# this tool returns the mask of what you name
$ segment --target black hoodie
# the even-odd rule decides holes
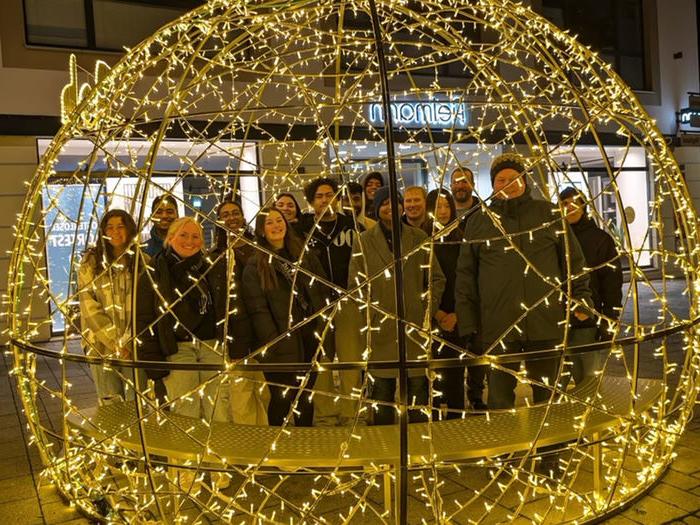
[[[596,225],[588,216],[584,215],[577,223],[570,225],[582,249],[586,262],[586,266],[590,268],[599,268],[590,273],[589,287],[592,293],[592,300],[596,311],[614,319],[619,318],[619,311],[615,308],[620,308],[622,300],[623,275],[617,250],[613,238],[607,233]],[[612,264],[612,268],[605,263]]]
[[[348,280],[348,271],[354,238],[361,232],[365,230],[361,224],[356,225],[352,217],[342,214],[336,214],[336,221],[320,222],[315,225],[316,220],[314,214],[306,214],[301,217],[299,223],[299,230],[303,238],[319,260],[329,279],[339,287],[346,288]]]

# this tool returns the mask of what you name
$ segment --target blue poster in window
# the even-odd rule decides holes
[[[52,332],[62,332],[66,329],[63,311],[78,310],[77,286],[77,270],[84,251],[88,244],[95,241],[99,224],[99,219],[104,211],[103,199],[99,196],[101,184],[75,185],[50,184],[45,187],[42,197],[45,214],[46,255],[49,286],[52,296],[49,304],[52,320]]]

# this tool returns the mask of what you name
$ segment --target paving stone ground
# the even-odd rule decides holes
[[[48,485],[40,478],[41,462],[37,448],[29,445],[29,438],[13,377],[8,372],[11,365],[10,356],[4,354],[0,369],[0,495],[0,524],[37,525],[68,524],[87,524],[91,523],[62,499],[55,489]],[[700,408],[694,417],[676,450],[678,456],[665,475],[651,491],[627,510],[609,519],[606,523],[617,525],[641,524],[645,525],[672,524],[700,525]],[[85,369],[77,368],[71,372],[71,381],[75,388],[74,392],[78,398],[85,397],[85,402],[90,404],[91,388],[91,378]],[[61,412],[59,403],[52,404],[47,401],[44,408],[49,419],[56,426],[61,425]],[[679,310],[683,310],[681,290],[677,284],[669,293],[672,302],[677,301]],[[517,523],[526,523],[525,519],[519,519]],[[643,300],[642,305],[650,304]],[[655,312],[645,312],[651,315]]]

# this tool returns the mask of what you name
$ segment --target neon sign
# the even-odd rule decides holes
[[[450,101],[397,101],[389,103],[393,125],[414,128],[426,127],[445,128],[466,128],[469,120],[468,109],[465,103]],[[384,125],[384,113],[381,103],[371,103],[368,109],[368,118],[370,123],[374,125]]]
[[[684,108],[679,113],[679,120],[680,124],[684,124],[693,127],[700,127],[700,110],[696,109],[688,108]]]

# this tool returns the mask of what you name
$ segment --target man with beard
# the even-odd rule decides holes
[[[479,199],[473,195],[474,183],[474,177],[473,173],[469,168],[463,167],[459,167],[452,172],[450,179],[450,189],[455,201],[457,215],[460,219],[471,209],[479,205]]]

